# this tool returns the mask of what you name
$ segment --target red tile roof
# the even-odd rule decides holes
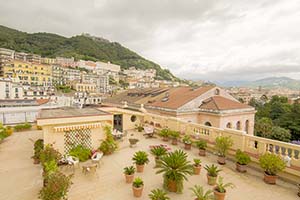
[[[249,106],[233,100],[220,96],[215,96],[203,101],[199,108],[207,110],[216,110],[218,111],[225,110],[244,109],[249,108],[254,108],[250,106]]]
[[[35,101],[39,104],[37,105],[41,105],[49,102],[49,99],[38,99]]]

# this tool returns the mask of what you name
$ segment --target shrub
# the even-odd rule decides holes
[[[177,131],[171,131],[170,130],[169,135],[172,139],[176,139],[180,137],[180,133]]]
[[[40,152],[40,160],[43,166],[47,162],[51,162],[49,161],[53,160],[57,163],[58,163],[60,159],[61,161],[62,155],[50,145],[48,145],[50,144],[46,145],[44,149]]]
[[[7,132],[7,128],[4,127],[2,123],[0,123],[0,141],[9,136],[9,134]]]
[[[161,173],[163,174],[164,184],[164,188],[169,189],[168,187],[170,182],[175,182],[176,186],[177,192],[182,192],[183,186],[183,181],[187,179],[187,175],[192,175],[194,170],[192,164],[187,159],[187,155],[184,151],[180,150],[176,150],[176,151],[170,153],[166,155],[161,157],[160,161],[160,165],[158,166],[159,170],[156,172],[157,174]]]
[[[138,188],[142,187],[144,184],[142,179],[138,177],[134,179],[133,184],[132,182],[133,187]]]
[[[201,166],[201,160],[199,159],[195,159],[197,158],[193,159],[194,163],[194,166],[199,167],[197,166]]]
[[[197,199],[194,200],[215,200],[213,193],[213,191],[212,190],[208,190],[205,192],[202,186],[198,185],[194,185],[194,187],[189,189],[193,192],[193,196]]]
[[[239,148],[236,152],[236,153],[235,157],[238,164],[242,165],[246,165],[251,162],[251,159],[249,155],[244,152],[242,152]]]
[[[83,162],[87,160],[91,157],[91,150],[81,145],[77,145],[77,146],[73,148],[69,151],[69,155],[73,156],[78,158],[80,162]]]
[[[45,176],[49,176],[54,173],[58,171],[58,166],[56,162],[54,161],[56,160],[51,160],[49,161],[44,163],[44,168]]]
[[[166,154],[167,152],[167,151],[164,147],[160,146],[156,146],[151,149],[151,154],[155,156],[156,159],[157,157],[157,159]]]
[[[27,123],[16,125],[14,128],[14,130],[18,132],[21,131],[27,130],[31,129],[32,125],[26,122]]]
[[[148,163],[149,162],[148,155],[146,152],[142,151],[139,151],[135,152],[135,153],[132,159],[133,160],[135,164],[139,165],[143,165]]]
[[[200,140],[196,142],[196,145],[198,149],[206,150],[207,146],[207,142],[204,140]]]
[[[37,159],[35,160],[40,160],[40,155],[44,147],[44,144],[43,139],[39,139],[35,141],[34,146],[34,154],[32,158]]]
[[[135,173],[135,168],[132,166],[128,166],[130,167],[125,167],[124,170],[124,174],[129,175],[131,175]]]
[[[170,198],[168,197],[166,192],[161,189],[153,189],[155,190],[151,190],[151,193],[147,196],[149,196],[150,200],[170,200]]]
[[[233,139],[232,141],[231,137],[219,136],[218,138],[217,136],[215,143],[216,141],[215,149],[216,147],[219,156],[224,157],[227,155],[228,151],[233,145]]]
[[[264,155],[260,156],[259,161],[259,165],[260,163],[261,168],[263,168],[266,174],[274,176],[275,175],[279,172],[285,169],[285,165],[284,161],[280,158],[280,156],[274,154],[266,153]]]
[[[159,132],[159,135],[162,137],[169,137],[170,131],[169,129],[165,128],[163,129]]]
[[[113,153],[118,147],[117,143],[116,142],[113,137],[111,130],[111,127],[109,126],[105,126],[104,129],[105,135],[106,133],[106,138],[101,144],[99,148],[99,150],[103,152],[105,155]]]
[[[192,144],[192,141],[190,136],[189,135],[185,135],[182,141],[183,141],[184,144]]]
[[[218,168],[216,165],[212,164],[213,165],[207,165],[204,167],[206,170],[208,175],[212,177],[217,177],[219,173],[221,170],[219,169]]]
[[[39,195],[39,199],[46,200],[59,200],[66,199],[69,188],[70,187],[72,183],[71,180],[71,176],[67,176],[60,172],[55,172],[47,177],[47,184],[40,190]]]
[[[215,188],[218,192],[222,193],[226,193],[226,188],[232,188],[235,186],[231,183],[228,183],[224,184],[223,181],[223,177],[220,176],[218,180],[217,184]]]

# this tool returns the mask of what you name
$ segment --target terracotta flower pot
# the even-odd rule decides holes
[[[170,140],[169,139],[168,137],[163,137],[163,139],[162,140],[166,142]]]
[[[144,171],[144,165],[140,165],[136,164],[137,173],[138,172],[140,173]]]
[[[187,144],[185,143],[184,149],[187,150],[191,150],[192,144]]]
[[[177,145],[178,143],[178,142],[177,138],[173,138],[172,141],[172,145]]]
[[[39,159],[34,159],[34,163],[33,161],[34,164],[39,164],[40,163]]]
[[[141,197],[142,195],[143,190],[143,186],[138,188],[137,188],[133,186],[132,185],[132,189],[134,197]]]
[[[168,186],[168,190],[171,192],[177,192],[177,185],[175,181],[169,181]]]
[[[226,157],[220,156],[219,155],[217,160],[219,164],[224,165],[226,164]]]
[[[194,165],[193,168],[194,166],[194,173],[195,175],[199,175],[201,171],[201,165],[197,166]]]
[[[236,170],[239,172],[243,173],[247,172],[247,165],[242,165],[238,163],[236,163]]]
[[[264,173],[264,181],[269,184],[276,184],[277,176],[275,175],[276,176],[270,175],[269,175],[266,173]]]
[[[206,150],[204,149],[199,149],[199,156],[206,156]]]
[[[221,193],[216,190],[216,189],[215,187],[214,192],[215,200],[224,200],[225,198],[226,193]]]
[[[217,177],[215,177],[209,176],[207,173],[207,180],[209,185],[215,185],[217,180]]]
[[[124,173],[125,177],[126,183],[132,183],[134,178],[134,174],[129,175],[125,174]]]

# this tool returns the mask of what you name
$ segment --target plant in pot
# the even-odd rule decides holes
[[[141,197],[142,195],[144,184],[143,180],[141,178],[137,177],[138,178],[135,178],[132,184],[132,188],[134,197]]]
[[[269,184],[276,184],[277,174],[285,168],[285,164],[281,157],[275,154],[267,153],[263,154],[265,155],[260,156],[259,161],[259,163],[261,167],[264,171],[264,181]]]
[[[251,159],[249,155],[244,152],[242,152],[239,148],[236,152],[235,158],[236,160],[236,170],[240,172],[246,172],[247,170],[247,164],[251,162]]]
[[[124,172],[126,183],[132,183],[134,178],[135,168],[133,166],[129,166],[124,168]]]
[[[40,162],[40,155],[44,147],[43,139],[39,139],[35,141],[34,146],[34,155],[32,157],[34,160],[34,164],[39,164]]]
[[[148,154],[146,152],[142,151],[139,151],[135,152],[135,153],[132,159],[136,165],[137,172],[143,172],[144,170],[144,165],[148,163],[149,161]]]
[[[136,123],[135,128],[138,132],[142,132],[144,130],[144,126],[143,128],[142,124],[137,124]]]
[[[199,150],[199,155],[202,156],[206,156],[206,154],[207,142],[204,140],[200,140],[196,142],[196,145]]]
[[[192,141],[190,136],[189,135],[185,135],[182,141],[183,141],[183,142],[185,146],[183,147],[187,150],[190,150],[192,146]]]
[[[153,189],[155,190],[151,190],[151,192],[148,196],[150,200],[170,200],[170,199],[167,195],[167,194],[164,190],[160,189]]]
[[[166,128],[162,129],[159,133],[159,137],[160,135],[163,139],[163,141],[168,141],[169,140],[169,136],[170,130]]]
[[[159,174],[162,173],[163,175],[163,182],[164,188],[171,192],[176,192],[181,193],[183,189],[183,180],[187,180],[187,176],[193,174],[193,165],[187,159],[187,155],[184,151],[180,150],[176,150],[176,151],[169,153],[168,154],[161,157],[160,161],[160,165],[158,166],[159,170],[155,173]]]
[[[218,155],[218,163],[222,165],[226,164],[226,156],[228,152],[228,151],[233,145],[233,139],[232,141],[231,137],[222,136],[218,136],[215,141],[216,142],[215,147],[217,151]]]
[[[194,168],[194,173],[195,175],[199,175],[201,170],[201,160],[199,159],[195,159],[193,160],[194,162],[193,166]]]
[[[214,192],[215,200],[224,200],[225,198],[226,192],[226,188],[232,188],[235,186],[231,183],[223,183],[223,177],[220,176],[217,183],[216,187],[214,188]]]
[[[218,168],[216,165],[212,164],[213,165],[207,165],[206,164],[205,169],[207,172],[207,176],[208,184],[211,185],[215,185],[217,180],[218,175],[221,170],[219,169]]]
[[[91,157],[92,153],[91,155],[91,150],[87,148],[82,145],[78,145],[76,146],[69,151],[69,155],[78,158],[80,162],[84,162],[88,160]]]
[[[165,148],[162,146],[156,146],[151,149],[151,154],[155,156],[155,166],[157,167],[159,164],[159,162],[158,162],[161,157],[162,156],[167,154],[167,152],[166,148]]]
[[[178,144],[178,140],[180,137],[180,133],[177,131],[170,131],[170,137],[172,141],[172,145],[177,145]]]
[[[105,154],[103,155],[109,155],[113,153],[113,152],[117,150],[118,146],[118,145],[114,139],[113,135],[112,134],[111,128],[110,126],[106,126],[103,128],[106,135],[106,139],[100,144],[99,150]]]
[[[195,197],[195,200],[213,200],[215,199],[213,193],[213,191],[211,190],[204,191],[203,187],[199,185],[193,185],[195,186],[189,189],[193,192],[193,196]]]

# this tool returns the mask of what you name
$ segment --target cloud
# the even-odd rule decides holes
[[[250,80],[267,76],[285,75],[300,78],[300,31],[300,5],[298,0],[253,0],[249,1],[233,0],[224,1],[218,0],[191,0],[187,1],[177,0],[96,0],[92,1],[76,0],[55,0],[49,1],[27,0],[16,0],[8,1],[0,0],[1,24],[25,31],[34,32],[41,31],[52,32],[69,36],[86,32],[114,41],[118,41],[129,48],[169,69],[179,77],[196,79],[213,80]]]

